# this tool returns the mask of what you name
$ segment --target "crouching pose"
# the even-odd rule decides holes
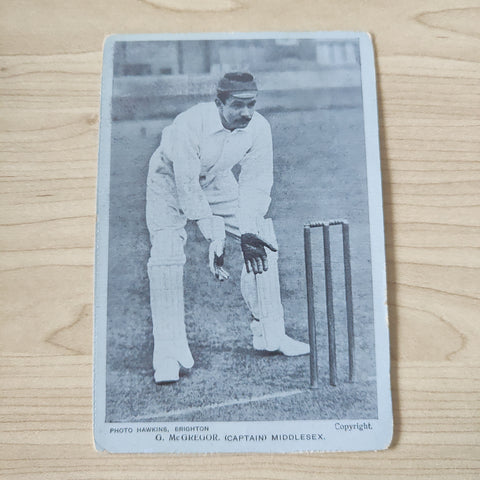
[[[177,116],[173,122],[163,130],[161,144],[151,158],[148,172],[146,213],[151,242],[151,249],[148,268],[154,341],[153,363],[156,383],[178,381],[180,366],[191,368],[194,363],[187,340],[184,317],[183,268],[186,260],[184,250],[186,239],[185,227],[187,220],[195,220],[203,236],[210,242],[209,251],[210,270],[218,280],[227,280],[228,274],[224,267],[225,232],[239,238],[244,259],[241,281],[242,294],[252,314],[251,327],[254,350],[277,351],[288,356],[309,354],[309,345],[286,336],[285,331],[277,262],[277,246],[272,221],[264,218],[271,200],[270,196],[273,180],[273,161],[271,129],[266,119],[255,111],[257,87],[252,74],[235,72],[226,74],[219,82],[215,102],[200,103]],[[231,170],[237,163],[241,167],[238,183]]]

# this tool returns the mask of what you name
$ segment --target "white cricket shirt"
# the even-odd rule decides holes
[[[200,183],[207,184],[217,176],[230,171],[234,165],[240,164],[241,168],[238,183],[238,220],[241,233],[256,232],[256,218],[265,216],[271,200],[270,195],[273,182],[273,154],[271,129],[267,120],[256,111],[247,127],[230,131],[223,127],[217,107],[214,102],[198,104],[177,116],[171,125],[164,128],[160,146],[150,159],[149,180],[154,182],[155,173],[162,162],[171,162],[180,206],[188,219],[197,220],[212,215],[208,201]]]

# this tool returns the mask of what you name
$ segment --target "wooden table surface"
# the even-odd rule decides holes
[[[0,2],[0,138],[1,181],[0,440],[0,479],[275,479],[434,478],[471,479],[480,477],[479,392],[480,192],[480,65],[480,2],[471,0],[388,1],[238,0],[120,0],[116,2],[56,0]],[[390,450],[376,453],[272,455],[213,455],[207,456],[113,455],[94,451],[92,440],[92,303],[98,122],[102,43],[106,34],[219,31],[244,31],[361,30],[373,33],[377,59],[387,253],[395,436]]]

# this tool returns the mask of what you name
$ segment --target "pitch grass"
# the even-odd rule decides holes
[[[302,228],[306,221],[342,218],[350,220],[354,301],[356,378],[353,384],[346,383],[347,365],[345,313],[341,238],[335,229],[331,232],[337,326],[337,347],[339,386],[331,387],[328,382],[328,360],[323,279],[323,263],[320,231],[315,232],[313,243],[318,334],[320,390],[309,391],[309,356],[290,358],[275,354],[263,354],[253,351],[248,323],[250,316],[241,297],[239,283],[242,260],[239,246],[231,237],[227,243],[226,268],[231,272],[231,279],[223,283],[215,282],[208,269],[208,247],[195,225],[188,224],[187,262],[184,275],[187,332],[196,365],[189,371],[182,370],[180,382],[161,386],[154,384],[151,361],[153,346],[146,265],[148,257],[149,241],[145,223],[145,184],[149,157],[158,144],[161,130],[171,120],[155,120],[136,122],[114,122],[113,127],[110,238],[107,358],[107,421],[116,422],[138,421],[220,421],[355,418],[373,418],[377,416],[369,237],[362,113],[358,107],[309,111],[273,112],[266,116],[271,123],[274,141],[275,182],[269,214],[274,220],[280,249],[281,286],[288,334],[299,340],[308,341]],[[292,395],[274,398],[297,390],[301,391]],[[245,402],[263,396],[269,399]]]

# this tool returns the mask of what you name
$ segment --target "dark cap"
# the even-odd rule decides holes
[[[238,98],[250,98],[255,96],[258,91],[254,76],[247,72],[228,72],[220,80],[217,87],[217,92],[224,92]]]

